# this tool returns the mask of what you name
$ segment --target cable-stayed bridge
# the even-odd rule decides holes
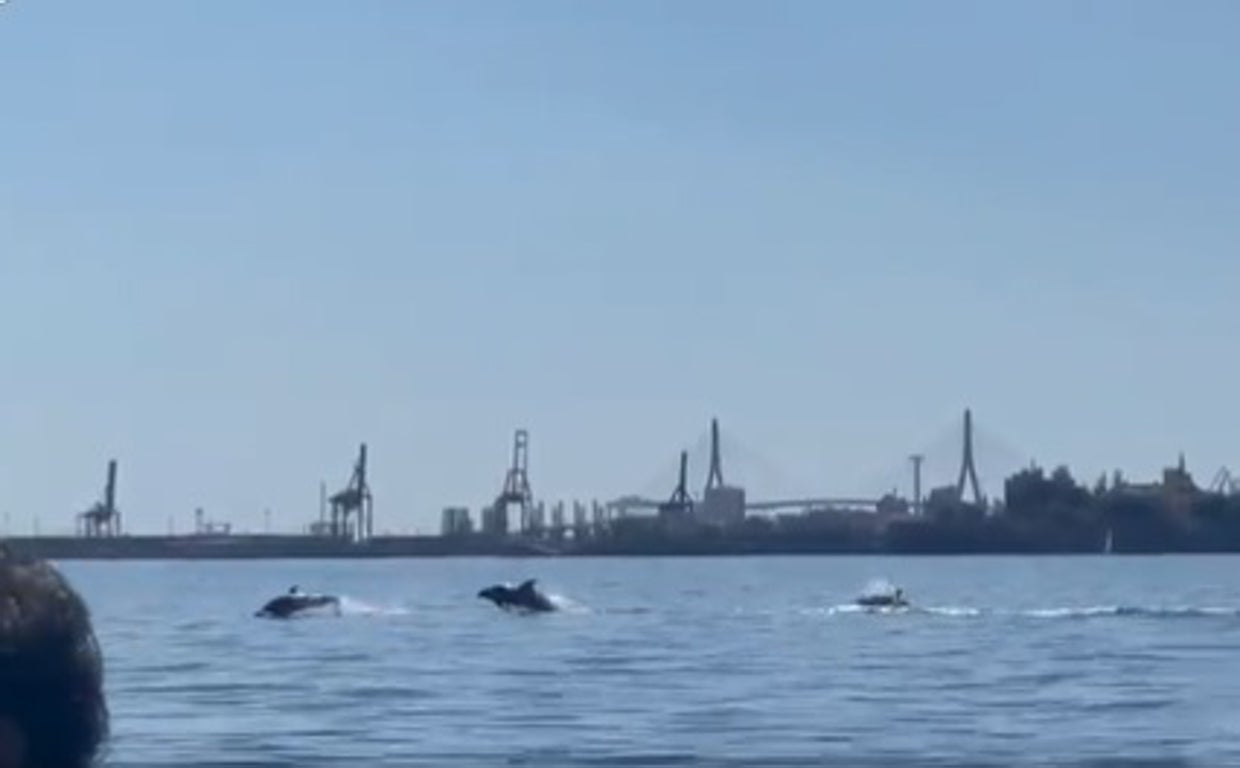
[[[607,504],[612,511],[621,515],[640,510],[687,510],[710,493],[710,489],[725,486],[761,490],[764,496],[744,499],[744,510],[750,514],[822,508],[878,509],[880,504],[904,501],[915,514],[932,489],[938,494],[949,493],[959,500],[985,505],[988,496],[1002,493],[1003,479],[1030,462],[1028,458],[1001,438],[980,427],[967,409],[962,419],[940,429],[933,438],[861,484],[859,489],[848,493],[804,493],[817,484],[790,476],[715,421],[679,456],[665,463],[638,493],[619,498]]]

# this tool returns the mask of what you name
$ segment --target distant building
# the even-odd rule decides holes
[[[931,490],[924,503],[924,509],[932,516],[941,511],[949,511],[961,504],[960,496],[958,490],[955,486],[943,486]]]
[[[219,522],[208,520],[205,515],[205,511],[201,508],[197,508],[194,513],[195,525],[195,534],[202,536],[210,536],[231,535],[231,524],[226,522]]]
[[[312,536],[327,536],[331,535],[331,526],[329,522],[325,521],[315,521],[310,524],[309,530]]]
[[[529,531],[539,532],[546,528],[546,509],[544,501],[536,504],[530,505],[527,513],[528,517],[526,522],[526,526]]]
[[[1190,513],[1192,503],[1201,493],[1192,476],[1187,470],[1184,455],[1180,454],[1176,467],[1168,467],[1163,470],[1161,482],[1143,483],[1129,483],[1118,478],[1110,493],[1134,496],[1140,496],[1159,499],[1172,514],[1186,516]]]
[[[950,521],[959,523],[974,522],[981,520],[986,515],[986,507],[968,503],[962,499],[958,489],[955,485],[936,488],[930,492],[924,503],[924,514],[929,518],[943,522]]]
[[[687,503],[666,502],[659,505],[656,515],[657,519],[666,523],[679,523],[688,522],[693,519],[693,506],[691,502]],[[626,515],[626,517],[638,517],[634,515]]]
[[[745,519],[746,494],[743,488],[728,486],[716,486],[705,490],[703,500],[694,510],[694,515],[697,520],[704,523],[726,525],[740,523]]]
[[[910,505],[908,501],[894,494],[888,494],[880,498],[876,506],[876,512],[879,517],[885,520],[894,517],[900,517],[909,515],[910,511]]]
[[[473,532],[473,523],[468,508],[462,507],[447,507],[442,510],[441,531],[443,536],[467,535]]]
[[[508,518],[507,507],[500,502],[494,505],[486,507],[482,510],[482,532],[490,535],[506,535],[508,531]]]
[[[622,518],[634,516],[650,515],[650,508],[648,503],[640,497],[630,495],[621,497],[613,501],[608,505],[611,510],[611,517],[618,518]]]
[[[590,526],[587,506],[579,501],[574,500],[572,504],[572,509],[574,536],[577,538],[582,538],[588,534]]]
[[[611,530],[613,534],[621,538],[647,536],[656,535],[661,532],[663,523],[658,517],[650,515],[627,515],[614,518],[611,525]]]
[[[801,532],[809,534],[830,530],[853,529],[873,529],[877,519],[874,513],[869,511],[842,507],[812,507],[799,514],[781,514],[775,519],[780,530]]]

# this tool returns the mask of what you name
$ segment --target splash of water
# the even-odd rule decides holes
[[[966,618],[979,617],[985,614],[981,609],[964,606],[943,606],[937,607],[914,608],[913,611],[938,616],[956,618]]]
[[[407,608],[396,606],[382,606],[368,603],[358,599],[346,596],[340,596],[337,616],[401,616],[410,614]]]
[[[880,577],[869,580],[863,588],[861,595],[864,597],[893,596],[897,588],[895,585],[885,578]]]
[[[590,608],[560,593],[546,593],[547,598],[557,610],[567,613],[578,614],[588,614],[593,612]]]

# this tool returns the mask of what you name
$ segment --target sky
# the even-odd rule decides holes
[[[1150,478],[1182,452],[1203,483],[1223,464],[1240,469],[1238,262],[1240,7],[1230,1],[824,2],[715,0],[328,2],[12,0],[0,7],[0,502],[4,530],[62,532],[100,493],[108,458],[120,460],[120,505],[130,532],[187,531],[195,506],[242,529],[298,530],[317,515],[320,481],[343,487],[359,442],[369,444],[377,531],[435,531],[443,505],[481,506],[500,490],[513,429],[529,429],[534,494],[549,501],[656,492],[679,450],[697,442],[712,417],[778,479],[750,495],[864,493],[954,426],[964,407],[1011,452],[1049,467],[1066,462],[1084,481],[1117,467],[1133,478]],[[1000,493],[1001,474],[978,452],[989,493]],[[947,458],[926,467],[935,481],[955,473]]]

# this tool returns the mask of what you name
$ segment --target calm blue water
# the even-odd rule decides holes
[[[591,560],[497,560],[215,563],[65,563],[64,569],[90,601],[108,660],[108,685],[115,726],[110,763],[120,766],[533,765],[844,766],[1240,765],[1240,558],[806,558]],[[579,606],[553,616],[509,616],[474,597],[481,585],[529,577]],[[254,608],[292,584],[348,596],[346,616],[277,622],[251,618]],[[925,610],[899,615],[874,615],[839,609],[877,576],[901,584]]]

